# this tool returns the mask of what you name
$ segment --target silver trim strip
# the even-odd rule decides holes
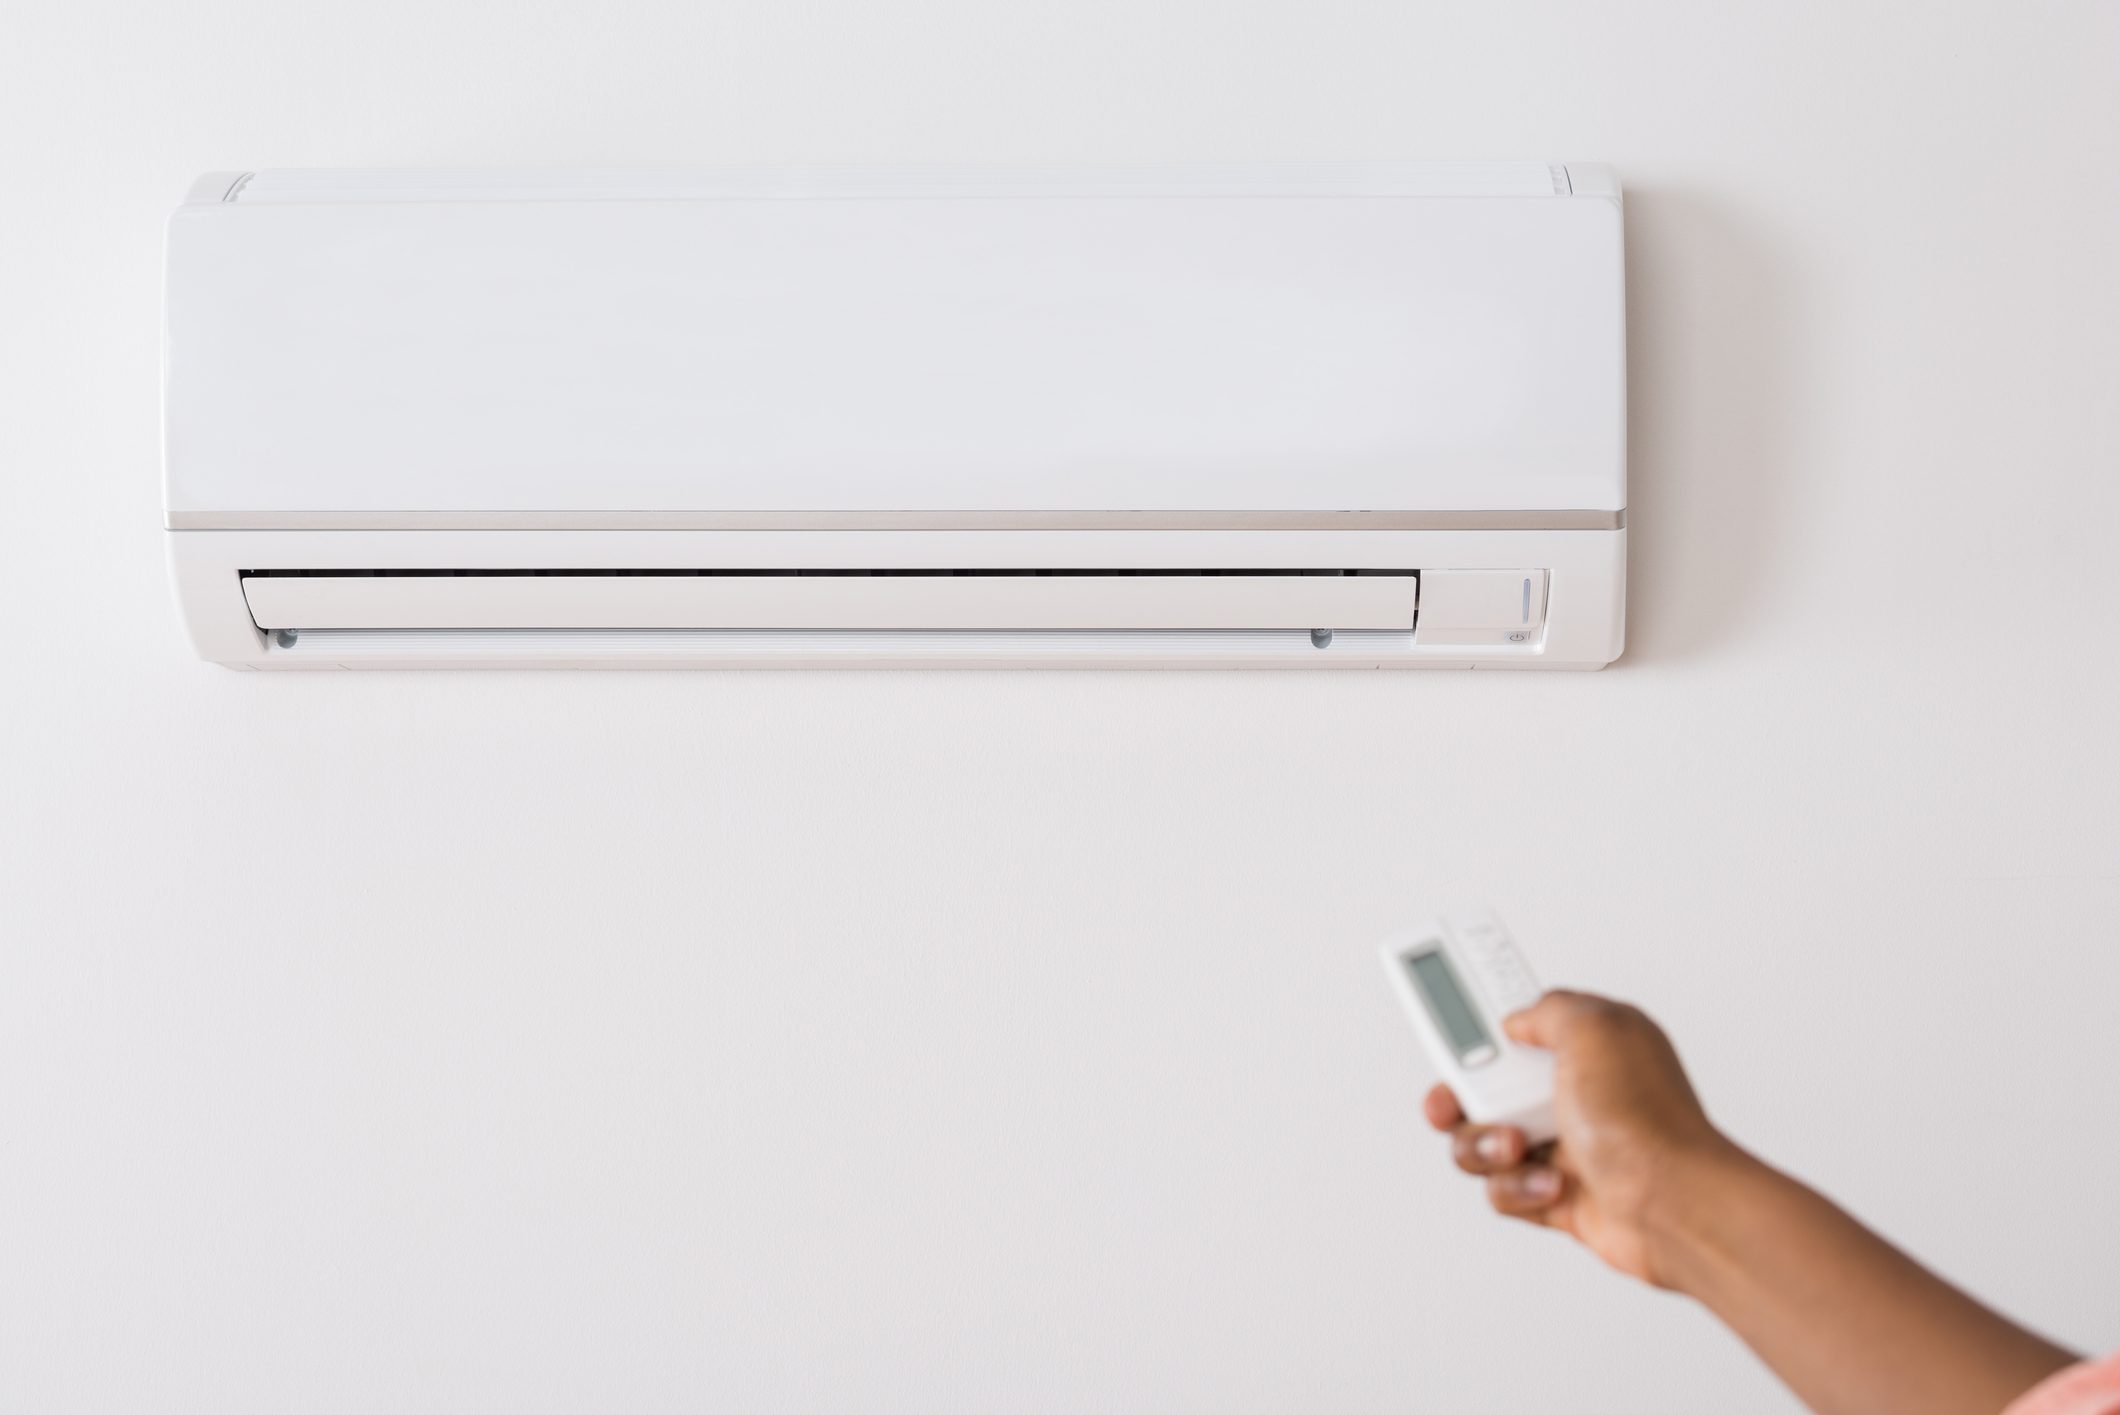
[[[760,531],[1063,530],[1536,530],[1619,530],[1627,524],[1624,511],[1562,510],[1344,511],[731,511],[168,511],[165,525],[172,530],[756,530]]]
[[[955,163],[740,165],[664,168],[614,168],[262,169],[240,195],[245,204],[650,200],[941,199],[1301,198],[1547,198],[1569,194],[1557,164],[1522,160],[1493,162],[1351,162],[960,164]]]

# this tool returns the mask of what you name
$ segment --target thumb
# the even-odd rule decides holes
[[[1589,995],[1565,990],[1549,990],[1534,1004],[1503,1019],[1504,1030],[1511,1039],[1524,1044],[1548,1050],[1558,1050],[1568,1028],[1583,1015],[1600,1005],[1601,1000]]]

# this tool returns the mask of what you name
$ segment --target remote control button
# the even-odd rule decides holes
[[[1512,1012],[1528,1008],[1537,1002],[1542,994],[1536,985],[1527,981],[1513,993],[1508,1004],[1508,1010]]]
[[[1487,972],[1486,978],[1496,1005],[1506,1012],[1518,1010],[1535,1002],[1542,992],[1529,970],[1518,961],[1512,961]]]

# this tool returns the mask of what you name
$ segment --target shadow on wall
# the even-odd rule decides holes
[[[1630,461],[1628,650],[1617,664],[1700,657],[1737,644],[1768,599],[1770,570],[1790,523],[1783,434],[1788,424],[1795,300],[1755,227],[1726,205],[1697,191],[1630,186],[1626,189]]]

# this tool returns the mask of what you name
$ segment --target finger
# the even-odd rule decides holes
[[[1453,1132],[1453,1157],[1459,1168],[1470,1174],[1487,1175],[1510,1169],[1522,1163],[1529,1149],[1523,1132],[1511,1126],[1480,1126],[1467,1124],[1459,1127]]]
[[[1536,1003],[1503,1019],[1504,1031],[1515,1041],[1549,1050],[1557,1049],[1567,1028],[1585,1016],[1618,1005],[1607,999],[1590,994],[1564,990],[1548,990]]]
[[[1428,1123],[1437,1130],[1448,1131],[1462,1123],[1465,1117],[1460,1105],[1451,1089],[1446,1084],[1437,1084],[1426,1093],[1423,1100],[1423,1113]]]
[[[1565,1180],[1559,1171],[1549,1166],[1533,1164],[1490,1175],[1486,1181],[1490,1205],[1502,1215],[1524,1218],[1539,1218],[1561,1200],[1565,1189]]]

